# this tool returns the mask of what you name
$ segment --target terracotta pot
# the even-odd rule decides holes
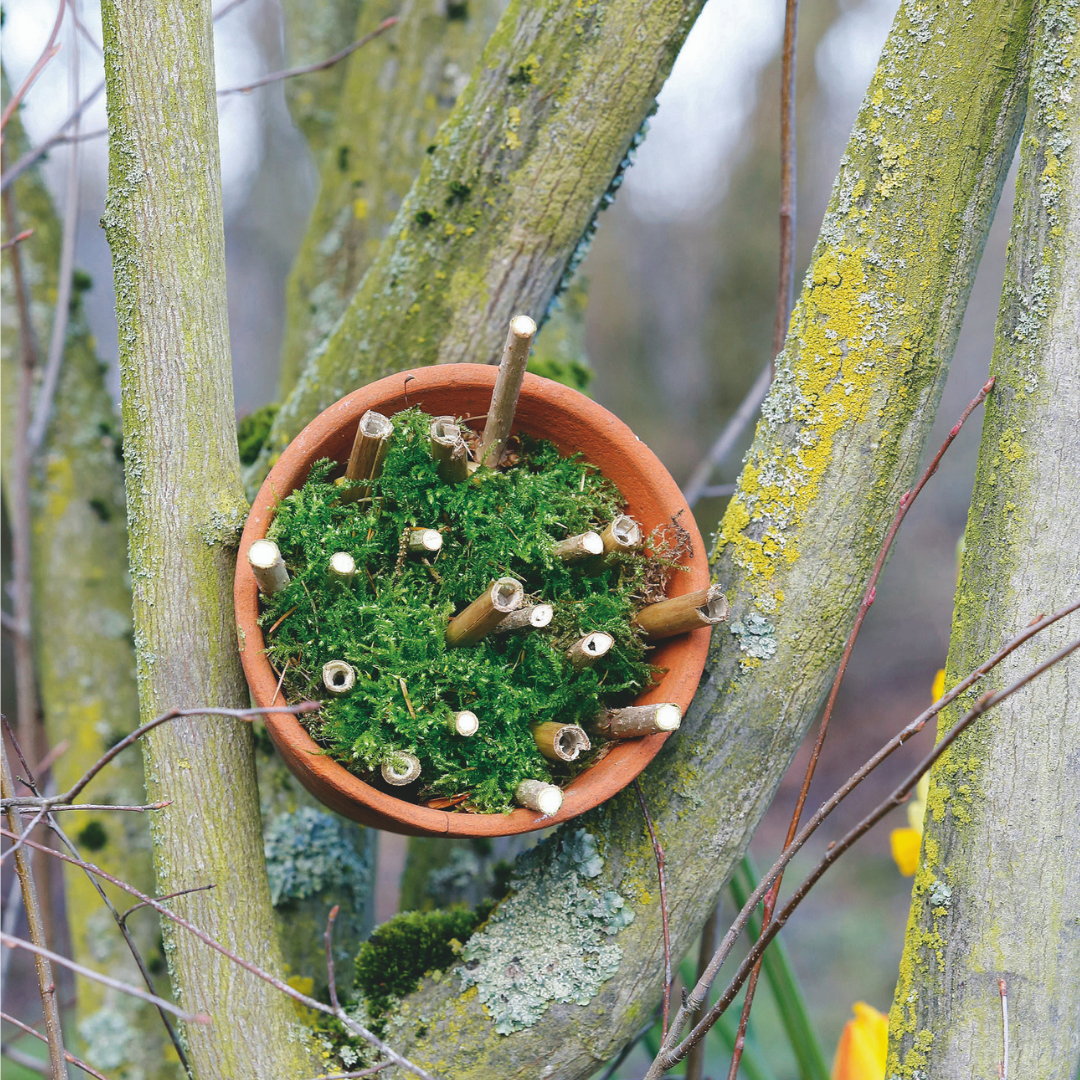
[[[326,457],[345,463],[360,419],[369,408],[390,416],[412,405],[434,415],[472,416],[486,412],[498,369],[488,365],[459,364],[423,368],[392,375],[350,394],[319,415],[287,446],[260,489],[241,539],[235,579],[235,602],[243,667],[257,706],[270,706],[278,683],[265,654],[264,636],[258,624],[258,590],[246,557],[251,543],[265,536],[280,500],[304,484],[313,463]],[[268,714],[265,719],[271,738],[288,766],[313,795],[335,811],[364,824],[404,834],[459,837],[507,835],[544,828],[576,816],[606,800],[632,781],[655,756],[667,735],[659,734],[617,743],[605,757],[566,787],[561,812],[548,818],[521,808],[506,814],[476,814],[436,810],[401,800],[370,786],[325,754],[291,714]],[[690,531],[693,544],[688,573],[674,573],[668,589],[671,596],[706,587],[710,581],[703,542],[680,490],[654,454],[616,417],[575,390],[527,373],[517,407],[514,429],[550,440],[564,453],[580,452],[620,489],[630,512],[648,532],[682,510],[680,521]],[[669,640],[651,652],[650,662],[668,670],[661,681],[638,699],[638,703],[673,702],[687,709],[703,671],[709,640],[707,627]]]

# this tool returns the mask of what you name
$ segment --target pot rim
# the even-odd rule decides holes
[[[243,668],[255,703],[262,708],[276,704],[278,680],[267,658],[259,616],[259,590],[246,557],[251,543],[265,536],[280,500],[305,482],[312,463],[326,456],[345,462],[360,418],[370,407],[391,416],[414,404],[435,415],[474,415],[469,411],[424,404],[425,397],[447,402],[477,397],[485,408],[498,371],[494,365],[448,364],[399,372],[358,389],[324,410],[292,440],[276,461],[255,498],[240,541],[234,585],[238,638]],[[376,789],[325,754],[292,713],[265,714],[267,730],[288,767],[314,796],[339,813],[370,826],[411,835],[476,836],[507,835],[551,827],[595,807],[634,780],[659,751],[668,733],[616,742],[608,753],[565,787],[561,811],[548,817],[520,807],[508,813],[452,813],[408,802]],[[619,419],[582,393],[528,372],[523,383],[513,429],[550,439],[564,452],[580,451],[617,484],[630,509],[643,518],[676,516],[691,535],[692,552],[683,562],[689,572],[671,574],[667,595],[674,596],[709,586],[709,572],[703,541],[681,491],[654,453]],[[636,703],[674,701],[685,714],[701,677],[710,641],[710,628],[702,628],[658,644],[651,661],[667,669],[660,682],[638,697]],[[660,521],[641,520],[647,534]],[[545,420],[558,431],[536,430]]]

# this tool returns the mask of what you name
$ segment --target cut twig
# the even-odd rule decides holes
[[[468,478],[468,452],[459,426],[453,416],[442,416],[432,420],[430,430],[432,460],[437,462],[439,475],[444,483],[462,483]]]
[[[682,716],[679,706],[673,703],[657,703],[640,706],[633,706],[610,710],[604,710],[593,720],[593,728],[597,734],[609,739],[626,739],[650,734],[672,732],[679,728]]]
[[[524,595],[523,586],[513,578],[504,577],[498,579],[476,600],[450,621],[446,631],[446,645],[452,648],[475,644],[494,629],[507,615],[521,607]]]
[[[641,527],[637,521],[628,515],[619,515],[600,533],[605,555],[630,552],[640,547],[643,539],[643,535]]]
[[[347,552],[341,551],[333,554],[329,560],[328,575],[331,579],[341,582],[346,582],[355,577],[357,570],[355,559]]]
[[[551,622],[553,617],[553,609],[551,605],[545,604],[536,604],[522,607],[506,616],[494,629],[492,633],[499,634],[520,630],[541,629],[548,626]]]
[[[328,692],[336,696],[348,695],[355,686],[356,676],[354,668],[346,662],[341,660],[331,660],[324,665],[322,671],[322,677],[324,685]]]
[[[429,555],[439,551],[442,547],[443,539],[438,530],[429,528],[418,527],[409,529],[407,535],[407,549],[411,552]]]
[[[515,802],[526,808],[547,816],[557,813],[561,808],[563,801],[563,793],[561,789],[554,785],[542,781],[532,780],[523,780],[517,786],[514,796]]]
[[[475,713],[469,710],[463,710],[451,714],[449,726],[453,734],[463,737],[472,737],[479,729],[479,719]]]
[[[692,630],[715,625],[725,620],[729,611],[722,585],[714,584],[707,588],[649,605],[638,611],[633,620],[651,639],[659,640]]]
[[[533,320],[524,314],[512,318],[489,409],[478,457],[480,465],[494,469],[499,464],[510,434],[520,390],[525,374],[529,353],[537,328]]]
[[[381,773],[384,780],[389,784],[395,786],[404,786],[410,784],[420,776],[421,768],[419,761],[414,755],[400,751],[395,753],[392,759],[381,766]]]
[[[593,531],[583,533],[567,538],[554,544],[552,550],[554,557],[565,562],[576,562],[603,554],[605,549],[603,540],[599,534]]]
[[[380,476],[393,432],[393,425],[387,417],[373,410],[369,410],[361,417],[345,472],[345,480],[351,482],[373,480]],[[361,485],[348,488],[343,492],[342,501],[353,502],[369,496],[370,486]]]
[[[554,761],[571,762],[577,759],[581,753],[591,749],[590,741],[585,731],[579,726],[572,724],[560,724],[556,722],[543,722],[532,727],[532,734],[537,747],[546,758]]]
[[[260,590],[265,596],[271,596],[281,591],[288,585],[290,580],[288,572],[276,543],[267,539],[260,539],[251,544],[247,557]]]
[[[576,671],[591,666],[608,653],[614,644],[614,640],[612,636],[604,632],[593,632],[586,635],[574,643],[567,651],[566,655],[571,665]]]

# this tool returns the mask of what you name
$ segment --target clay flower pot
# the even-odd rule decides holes
[[[473,416],[486,413],[498,370],[493,365],[458,364],[423,368],[395,374],[349,394],[318,416],[286,448],[262,485],[242,534],[235,578],[235,602],[242,662],[256,706],[270,707],[278,682],[265,654],[257,585],[246,558],[251,543],[265,536],[280,500],[305,483],[312,464],[323,458],[346,462],[361,416],[370,408],[389,416],[415,405],[432,415]],[[633,780],[657,754],[667,734],[656,734],[615,743],[608,754],[566,786],[561,811],[548,817],[523,808],[501,815],[441,811],[401,800],[372,787],[325,754],[292,714],[268,714],[265,718],[269,734],[289,768],[315,797],[338,813],[367,825],[403,834],[459,837],[507,835],[539,829],[573,818],[605,801]],[[526,374],[515,415],[514,430],[552,441],[565,454],[580,452],[620,489],[631,515],[640,522],[646,535],[681,511],[680,523],[690,531],[694,548],[685,561],[690,572],[671,574],[669,597],[708,587],[709,575],[703,542],[681,492],[655,455],[616,417],[580,393],[546,379]],[[689,706],[703,670],[709,642],[708,627],[662,641],[650,655],[650,663],[667,671],[636,703],[675,702],[683,711]]]

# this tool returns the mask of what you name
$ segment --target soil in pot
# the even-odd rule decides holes
[[[420,765],[419,777],[392,792],[438,808],[495,812],[510,810],[520,781],[528,779],[563,785],[605,751],[591,724],[599,712],[631,703],[654,680],[641,632],[630,621],[643,603],[663,599],[666,574],[682,555],[686,535],[676,526],[659,531],[635,549],[569,560],[559,555],[558,543],[591,530],[601,532],[623,512],[619,490],[579,456],[565,458],[551,444],[524,438],[513,442],[499,470],[481,469],[466,482],[445,482],[431,453],[430,417],[413,408],[393,416],[394,431],[380,477],[351,486],[334,482],[341,465],[328,461],[315,465],[304,487],[282,500],[268,534],[280,549],[290,576],[288,586],[264,599],[261,617],[269,660],[281,677],[286,699],[320,698],[325,708],[304,723],[325,752],[366,781],[387,790],[383,777],[406,774],[412,758]],[[546,603],[553,609],[549,625],[488,634],[472,644],[450,648],[445,635],[451,619],[504,577],[522,584],[525,606]],[[548,759],[533,732],[544,723],[589,729],[593,747],[570,762]],[[590,665],[572,651],[589,634],[608,634],[614,641],[604,656]],[[476,715],[476,732],[462,735],[455,718],[464,711]],[[330,560],[344,552],[355,573],[333,573]],[[427,546],[416,530],[432,530],[440,540]]]

